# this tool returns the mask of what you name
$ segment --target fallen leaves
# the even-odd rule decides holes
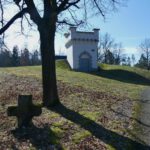
[[[20,94],[32,94],[35,103],[41,103],[42,99],[42,87],[41,80],[29,77],[21,77],[13,75],[0,75],[1,80],[0,89],[0,149],[16,149],[20,150],[35,149],[42,149],[50,150],[57,149],[57,150],[65,148],[75,150],[106,150],[106,145],[101,140],[96,138],[92,135],[88,133],[78,125],[71,121],[66,119],[59,114],[53,112],[44,108],[41,116],[33,118],[34,127],[29,128],[21,131],[18,130],[14,133],[10,132],[16,128],[16,121],[15,117],[8,117],[6,114],[7,107],[11,104],[12,105],[16,104],[17,100],[17,96]],[[85,88],[81,86],[75,85],[77,86],[70,85],[61,81],[58,81],[58,86],[59,96],[62,103],[68,108],[75,112],[77,112],[81,115],[107,128],[112,130],[114,129],[120,131],[124,126],[125,122],[129,122],[129,118],[121,116],[115,112],[114,113],[111,109],[122,111],[121,113],[125,114],[130,116],[132,112],[132,101],[127,97],[120,97],[107,93],[101,91],[97,91]],[[73,137],[78,135],[79,139],[77,143],[73,142]],[[91,121],[87,122],[82,122],[86,125],[90,125]],[[115,120],[119,120],[119,122],[112,122]],[[80,132],[84,134],[80,137]],[[122,122],[120,125],[120,121]]]

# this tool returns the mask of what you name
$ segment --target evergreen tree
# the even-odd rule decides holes
[[[31,59],[32,65],[40,65],[41,64],[39,56],[39,54],[38,50],[35,50],[32,54]]]
[[[11,52],[8,50],[4,48],[2,48],[0,52],[0,66],[3,67],[8,67],[12,66],[11,61]]]
[[[109,49],[106,54],[105,60],[107,64],[114,64],[114,55],[113,54]]]
[[[21,51],[20,64],[22,66],[27,66],[31,65],[30,58],[30,54],[28,49],[26,47],[25,49]]]
[[[13,48],[12,57],[12,65],[15,66],[19,66],[20,64],[19,50],[18,46],[14,46]]]
[[[141,54],[141,56],[138,62],[135,66],[140,68],[147,69],[148,68],[147,59],[144,54]]]
[[[131,66],[131,58],[129,56],[127,59],[127,66]]]

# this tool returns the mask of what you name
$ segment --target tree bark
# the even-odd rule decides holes
[[[56,73],[55,58],[55,51],[54,46],[55,40],[56,22],[52,20],[51,19],[50,24],[45,21],[42,22],[39,28],[41,44],[40,50],[41,49],[42,67],[42,72],[43,90],[43,105],[47,107],[56,105],[59,103],[59,99],[57,89]]]

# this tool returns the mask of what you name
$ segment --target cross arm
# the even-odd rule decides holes
[[[7,115],[10,116],[18,116],[18,108],[15,106],[12,106],[8,107],[7,111]]]
[[[31,108],[31,112],[32,116],[39,116],[42,112],[41,106],[35,106],[34,104]]]

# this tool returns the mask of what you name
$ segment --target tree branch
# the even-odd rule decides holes
[[[84,22],[81,21],[77,23],[71,23],[64,19],[65,20],[59,21],[56,22],[59,24],[65,24],[71,26],[78,26],[82,24]]]
[[[57,11],[59,14],[61,11],[65,6],[68,2],[70,0],[65,0],[62,2],[61,3],[58,8]]]
[[[43,0],[44,2],[44,18],[48,18],[50,13],[52,10],[51,11],[52,7],[52,3],[51,5],[52,2],[48,0]],[[51,3],[50,4],[50,2],[51,2]]]
[[[104,12],[102,11],[97,1],[98,0],[94,0],[94,2],[101,15],[105,18]],[[114,1],[115,0],[113,0],[113,1]]]
[[[77,8],[79,8],[76,4],[81,0],[77,0],[73,2],[69,2],[69,0],[64,0],[60,5],[57,10],[58,14],[59,13],[63,11],[68,9],[69,7],[74,6]]]
[[[34,0],[25,0],[26,6],[27,4],[28,11],[32,20],[38,25],[41,21],[41,18],[37,10],[33,1]]]
[[[12,18],[11,18],[7,24],[0,29],[0,35],[4,33],[13,23],[13,22],[19,18],[21,18],[24,14],[28,12],[28,10],[29,9],[25,8],[23,9],[19,12]]]

